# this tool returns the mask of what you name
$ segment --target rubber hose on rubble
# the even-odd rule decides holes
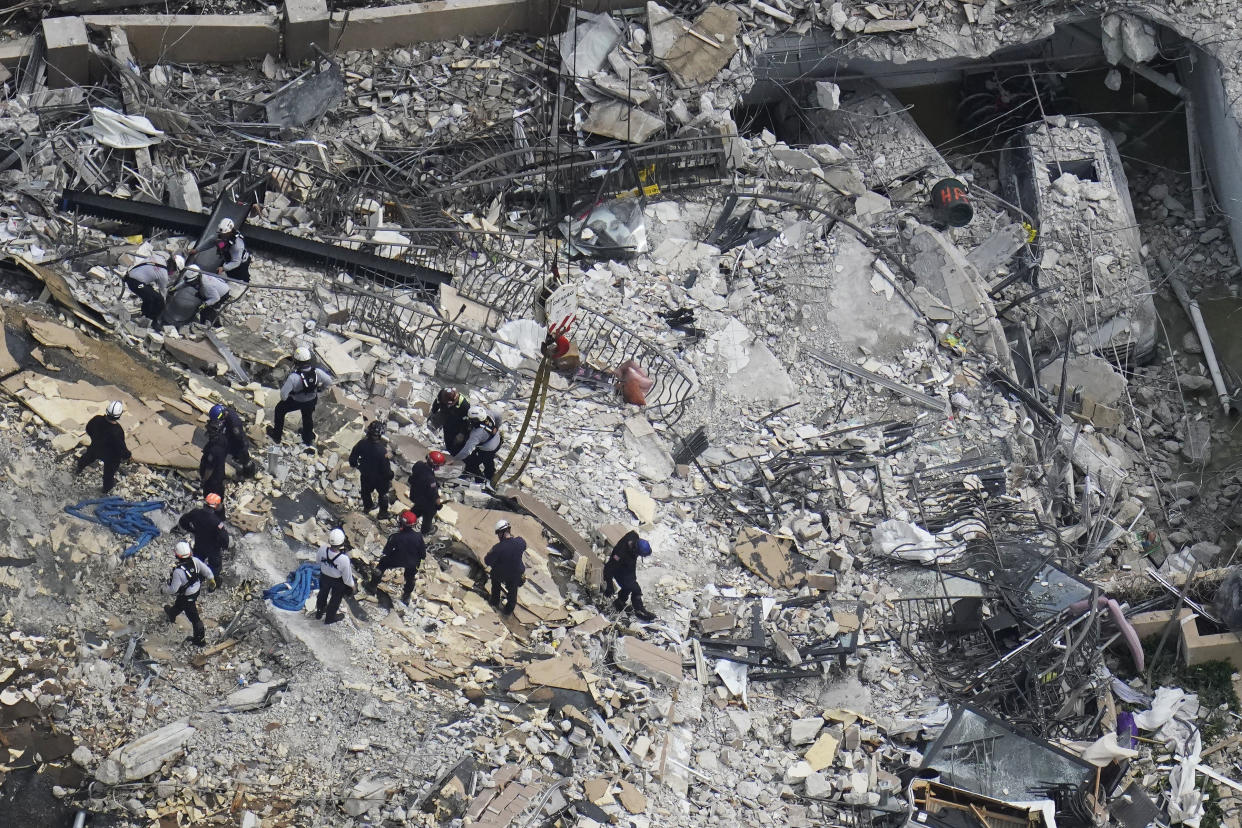
[[[122,552],[122,558],[131,557],[160,535],[160,531],[145,513],[163,509],[164,501],[143,501],[131,502],[115,496],[82,501],[74,505],[65,507],[66,512],[78,518],[102,525],[118,534],[136,537],[137,541]],[[86,511],[89,507],[94,507],[92,515]]]
[[[311,593],[319,587],[319,566],[315,563],[306,562],[301,564],[290,576],[287,582],[273,586],[264,591],[263,597],[269,600],[276,608],[291,611],[300,611],[304,606]]]

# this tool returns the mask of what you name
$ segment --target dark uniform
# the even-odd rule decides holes
[[[354,447],[349,457],[350,466],[360,471],[361,485],[361,495],[364,513],[376,507],[372,497],[373,493],[378,494],[378,513],[381,518],[387,514],[389,505],[392,501],[391,483],[395,476],[391,466],[387,442],[381,437],[376,438],[369,436],[359,441]]]
[[[220,430],[225,440],[228,452],[244,475],[250,476],[254,474],[256,470],[249,453],[249,442],[242,419],[236,411],[226,407],[223,416],[214,423],[214,427]]]
[[[614,609],[623,610],[631,601],[636,615],[645,620],[650,620],[655,617],[647,611],[642,602],[642,590],[636,579],[636,566],[638,558],[643,554],[640,550],[640,546],[643,542],[637,531],[630,531],[618,542],[603,569],[604,586],[603,591],[606,596],[612,594],[615,582],[619,590],[617,597],[614,603]]]
[[[200,463],[199,472],[204,496],[213,493],[223,498],[226,473],[226,462],[228,454],[227,443],[223,434],[209,434],[207,445],[204,447]]]
[[[424,459],[413,464],[408,480],[410,501],[412,505],[412,510],[422,518],[420,530],[424,535],[430,533],[434,524],[434,518],[440,507],[439,484],[432,465]]]
[[[104,415],[97,415],[88,422],[85,431],[92,441],[83,455],[79,458],[76,471],[80,474],[87,466],[98,460],[102,460],[104,465],[102,490],[105,495],[115,486],[115,476],[121,462],[130,460],[132,456],[126,445],[124,431],[119,422]]]
[[[222,552],[230,546],[230,539],[222,510],[218,511],[207,506],[202,506],[185,513],[179,520],[179,527],[192,534],[194,555],[205,561],[217,577],[222,577]]]
[[[422,535],[410,525],[390,535],[383,550],[371,583],[372,591],[376,588],[388,569],[404,568],[405,576],[402,602],[408,602],[414,589],[417,571],[426,556],[426,548]]]
[[[500,602],[502,584],[507,592],[506,602],[502,612],[505,616],[511,614],[516,607],[518,590],[524,580],[525,569],[523,555],[527,547],[526,541],[519,537],[507,537],[495,544],[486,556],[484,562],[490,568],[491,574],[491,605],[498,606]]]
[[[445,447],[450,454],[456,453],[465,443],[472,429],[468,415],[470,404],[466,396],[459,392],[457,402],[450,405],[443,404],[438,397],[430,409],[430,421],[432,425],[442,427]]]

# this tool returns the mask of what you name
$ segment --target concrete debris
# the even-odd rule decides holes
[[[1237,557],[1242,479],[1231,413],[1236,406],[1237,132],[1242,96],[1230,3],[1104,13],[1002,0],[926,4],[768,1],[568,12],[508,1],[469,6],[288,0],[282,10],[230,0],[187,0],[179,16],[133,15],[143,2],[63,0],[9,13],[0,53],[0,385],[0,746],[0,798],[66,804],[118,824],[365,825],[889,825],[897,814],[923,824],[1147,826],[1161,820],[1239,828],[1242,746],[1230,694],[1242,690]],[[115,401],[129,450],[98,509],[144,509],[161,534],[121,563],[111,529],[66,515],[101,494],[86,425]],[[159,595],[182,539],[215,568],[192,625]],[[355,585],[340,595],[316,556],[339,528]],[[303,347],[333,381],[304,406],[310,372],[296,370]],[[207,491],[223,493],[221,512],[203,511]],[[1171,299],[1196,306],[1188,325]]]
[[[151,775],[161,768],[164,764],[182,754],[184,745],[194,734],[196,729],[190,725],[188,720],[179,720],[153,731],[138,739],[110,753],[97,770],[96,777],[106,785],[115,785],[135,781]]]

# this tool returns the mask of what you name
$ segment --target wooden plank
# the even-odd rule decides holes
[[[204,650],[198,654],[192,657],[191,662],[196,668],[202,668],[212,656],[229,649],[239,643],[238,639],[229,638]]]

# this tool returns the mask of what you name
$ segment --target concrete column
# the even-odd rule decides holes
[[[329,15],[326,0],[286,0],[284,7],[284,53],[286,61],[292,64],[299,64],[316,56],[309,44],[313,43],[326,54],[332,50],[329,40]]]
[[[89,83],[90,53],[86,26],[82,17],[55,17],[43,19],[42,23],[46,46],[47,84],[48,88],[63,88]]]

